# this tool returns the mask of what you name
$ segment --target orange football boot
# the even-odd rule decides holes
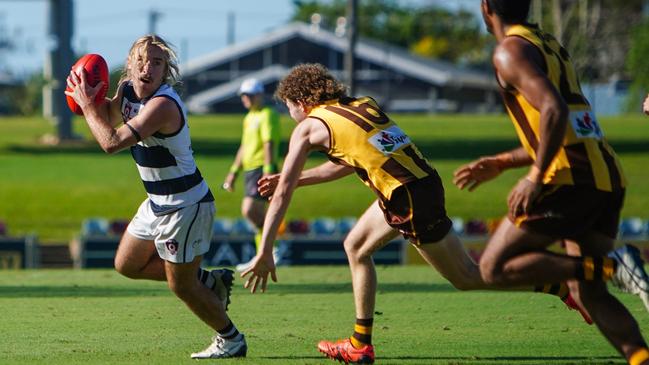
[[[318,350],[330,358],[335,360],[342,361],[346,364],[373,364],[375,359],[374,350],[372,345],[366,345],[359,349],[354,348],[349,338],[335,342],[325,341],[320,341],[318,344]]]

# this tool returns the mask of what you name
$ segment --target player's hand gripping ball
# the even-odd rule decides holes
[[[75,72],[80,77],[81,73],[85,71],[88,84],[92,87],[96,86],[101,81],[103,81],[103,85],[95,97],[95,104],[102,103],[108,91],[109,83],[109,75],[107,63],[101,55],[95,54],[87,54],[82,57],[72,66],[71,70]],[[78,115],[83,115],[82,109],[71,96],[67,95],[66,96],[67,103],[71,111]],[[68,85],[65,91],[72,91]]]

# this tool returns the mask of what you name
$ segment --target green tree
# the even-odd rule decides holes
[[[632,29],[642,21],[644,0],[533,0],[531,20],[540,24],[541,28],[553,34],[566,48],[570,52],[573,62],[582,81],[607,81],[612,77],[624,78],[625,64],[632,41]]]
[[[632,45],[629,51],[626,64],[629,75],[632,81],[627,101],[627,111],[638,110],[639,104],[647,91],[649,87],[649,56],[649,20],[645,20],[633,29],[631,41]]]
[[[12,102],[9,106],[8,112],[12,114],[30,115],[34,115],[40,112],[42,109],[43,96],[42,89],[45,84],[45,80],[41,71],[33,74],[25,81],[23,85],[13,88],[8,92],[9,98]]]
[[[488,38],[481,31],[481,21],[473,13],[463,10],[454,12],[442,7],[432,5],[420,6],[401,5],[393,0],[365,0],[359,2],[358,32],[363,37],[379,40],[408,49],[422,56],[447,60],[452,62],[483,63],[488,59],[488,52],[484,50]],[[321,26],[330,29],[335,29],[338,18],[345,16],[347,0],[335,0],[328,2],[322,2],[315,0],[294,0],[295,12],[292,19],[310,23],[312,15],[317,12],[321,17]]]

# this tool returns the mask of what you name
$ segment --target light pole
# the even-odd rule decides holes
[[[357,18],[358,0],[348,0],[346,13],[348,24],[347,33],[348,45],[344,60],[344,69],[345,67],[346,80],[349,86],[349,92],[350,96],[354,96],[356,91],[355,68],[354,61],[355,51],[357,40]]]
[[[73,62],[73,52],[71,46],[71,41],[73,33],[73,0],[49,0],[48,35],[50,39],[50,47],[44,69],[44,78],[48,81],[43,91],[44,101],[44,109],[57,128],[58,141],[73,140],[72,125],[72,114],[67,105],[64,93],[66,86],[66,80]]]

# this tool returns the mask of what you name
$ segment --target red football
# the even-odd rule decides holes
[[[109,75],[107,63],[101,55],[95,54],[87,54],[82,57],[73,65],[71,69],[80,75],[82,71],[86,73],[87,81],[90,86],[96,86],[100,81],[104,82],[103,86],[98,92],[95,99],[95,103],[99,103],[103,101],[107,93],[109,85]],[[72,97],[66,95],[67,103],[71,111],[79,115],[83,115],[82,109],[77,104]],[[66,86],[66,91],[70,91],[70,88]]]

